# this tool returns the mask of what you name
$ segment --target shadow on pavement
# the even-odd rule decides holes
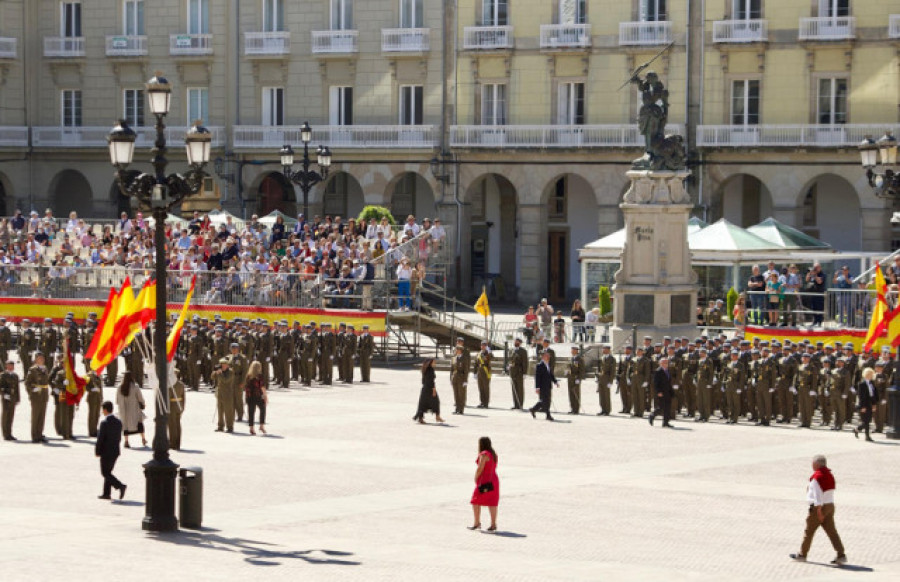
[[[60,442],[53,442],[50,441],[43,443],[43,445],[48,447],[55,448],[70,448],[70,445],[68,443]]]
[[[112,503],[117,506],[125,506],[132,507],[145,506],[144,502],[132,500],[113,500]]]
[[[280,440],[284,440],[285,437],[284,437],[280,435],[267,433],[268,434],[261,435],[260,434],[261,438],[270,439]]]
[[[881,445],[896,446],[900,445],[900,441],[875,440],[874,439],[874,444]]]
[[[230,538],[212,533],[203,533],[218,531],[205,528],[199,532],[180,531],[166,534],[151,534],[152,538],[162,542],[226,552],[232,552],[242,554],[246,563],[259,566],[278,566],[285,560],[302,560],[310,564],[354,566],[361,565],[361,562],[342,558],[353,556],[351,552],[321,549],[301,550],[276,550],[276,544],[239,538]]]
[[[525,534],[518,533],[506,531],[497,531],[490,535],[493,535],[498,537],[513,538],[525,538],[528,536]]]
[[[205,454],[205,451],[199,450],[183,449],[179,449],[181,450],[174,450],[172,451],[176,453],[193,454]]]
[[[838,567],[828,563],[821,562],[807,561],[808,564],[825,567],[831,569],[835,569],[843,571],[854,572],[860,572],[869,573],[874,572],[874,568],[858,565],[853,565],[849,564]]]

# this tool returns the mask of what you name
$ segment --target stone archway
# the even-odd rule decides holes
[[[321,191],[322,199],[322,216],[341,216],[345,223],[349,217],[357,217],[365,205],[365,200],[362,188],[359,182],[351,173],[340,171],[329,175]]]
[[[279,172],[271,172],[264,177],[259,184],[257,200],[257,212],[258,216],[264,216],[276,210],[280,211],[288,216],[297,216],[297,205],[296,196],[293,185]]]
[[[67,169],[57,173],[51,181],[48,196],[51,208],[56,216],[67,216],[71,211],[75,211],[79,217],[94,217],[93,193],[89,182],[82,173],[71,169]]]
[[[404,222],[407,216],[412,215],[416,217],[416,222],[421,223],[424,217],[433,217],[435,213],[435,197],[431,186],[425,178],[414,172],[404,172],[391,180],[386,189],[384,197],[393,216],[398,222]]]
[[[758,177],[745,173],[729,176],[721,185],[711,202],[708,222],[712,223],[722,218],[744,228],[757,224],[773,214],[773,198],[765,184]]]
[[[513,298],[520,283],[518,238],[517,195],[516,189],[508,179],[498,174],[491,173],[480,176],[472,182],[467,191],[466,198],[471,206],[471,242],[470,246],[472,279],[471,284],[476,287],[486,275],[499,275],[502,280],[503,291],[502,295],[506,298]]]
[[[561,302],[580,292],[581,272],[577,250],[599,238],[599,209],[594,189],[587,179],[575,173],[567,173],[558,176],[549,181],[542,194],[542,200],[546,206],[548,225],[547,295],[550,301]]]
[[[796,203],[799,210],[797,227],[811,235],[830,244],[837,250],[859,250],[863,247],[862,238],[861,206],[858,194],[852,184],[843,177],[833,174],[824,174],[816,177],[806,184],[799,194]]]
[[[11,205],[9,200],[12,196],[11,191],[7,189],[7,183],[6,176],[0,172],[0,215],[4,216],[8,216],[11,214],[10,209]]]
[[[114,218],[119,218],[123,212],[129,216],[133,216],[133,207],[131,198],[122,194],[117,182],[114,180],[110,187],[109,196],[109,209],[107,214]],[[130,179],[140,174],[137,170],[127,171]]]

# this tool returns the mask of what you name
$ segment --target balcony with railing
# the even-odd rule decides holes
[[[892,14],[889,18],[889,38],[900,38],[900,14]]]
[[[715,21],[713,24],[713,42],[718,43],[741,43],[764,42],[768,40],[768,28],[766,20],[754,19],[744,19],[740,20],[735,20]]]
[[[313,126],[312,144],[327,144],[329,148],[363,148],[408,149],[431,148],[437,144],[438,136],[435,126],[418,126],[400,125],[386,126],[353,125],[349,126]],[[234,130],[233,145],[234,149],[269,149],[277,152],[284,144],[300,144],[300,128],[284,126],[236,126]]]
[[[672,26],[670,21],[642,21],[638,22],[621,22],[619,28],[619,44],[625,46],[647,46],[667,44],[672,41]]]
[[[79,58],[85,56],[85,37],[44,37],[44,56],[52,58]]]
[[[634,148],[643,147],[644,140],[635,124],[612,125],[470,125],[452,126],[450,132],[450,143],[452,147],[473,148]],[[683,134],[683,128],[675,125],[668,125],[670,133]]]
[[[885,124],[803,125],[739,125],[731,126],[725,125],[717,126],[703,125],[697,127],[697,145],[701,147],[794,147],[855,148],[867,136],[879,136],[884,134],[886,130],[900,131],[900,126],[895,122]]]
[[[0,37],[0,59],[13,59],[17,58],[17,39],[13,37]]]
[[[590,24],[544,24],[540,26],[540,48],[548,49],[587,48],[591,46],[591,29]]]
[[[799,30],[799,40],[826,41],[843,40],[847,40],[855,38],[855,29],[856,21],[855,17],[848,17],[823,17],[801,18]]]
[[[430,49],[430,28],[399,28],[397,29],[382,29],[382,52],[398,52],[417,53],[428,52]]]
[[[0,126],[0,147],[11,147],[15,148],[22,147],[27,147],[29,142],[29,132],[28,127],[20,126]]]
[[[111,128],[107,126],[101,127],[74,127],[47,126],[32,128],[32,145],[36,148],[107,148],[107,137]],[[137,127],[133,128],[137,135],[135,146],[139,148],[153,148],[156,136],[156,130],[152,127]],[[184,143],[185,135],[189,128],[183,127],[169,127],[165,129],[168,146],[171,150]],[[212,147],[223,147],[225,143],[225,131],[223,127],[206,127],[212,135]]]
[[[351,54],[358,53],[359,49],[358,44],[358,30],[324,30],[320,31],[312,31],[312,54]]]
[[[118,36],[106,36],[106,55],[110,57],[127,57],[144,56],[148,54],[147,45],[147,36],[137,36],[122,35]]]
[[[248,32],[244,33],[244,55],[250,57],[261,57],[286,56],[291,53],[291,33],[288,31],[279,31],[275,32]]]
[[[169,52],[171,56],[207,56],[213,54],[212,39],[212,34],[207,33],[203,34],[170,34]]]
[[[511,49],[513,46],[513,26],[469,26],[464,28],[463,48],[466,50],[500,50]]]

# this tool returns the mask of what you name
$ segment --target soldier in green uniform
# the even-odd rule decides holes
[[[667,353],[669,374],[671,379],[672,392],[670,417],[674,419],[678,414],[685,399],[681,384],[684,370],[684,361],[676,352],[676,347],[674,343],[666,349]],[[676,337],[675,341],[679,341]]]
[[[874,366],[876,375],[873,381],[876,388],[878,397],[877,406],[872,417],[875,423],[875,433],[883,433],[887,417],[888,399],[887,401],[888,378],[885,372],[886,364],[885,360],[877,360]]]
[[[761,363],[761,352],[757,349],[752,349],[749,364],[744,365],[747,372],[747,385],[745,389],[746,398],[742,400],[742,410],[746,412],[750,421],[760,425],[759,419],[757,402],[758,394],[758,386]]]
[[[244,414],[244,387],[246,382],[246,378],[250,363],[244,355],[240,351],[240,346],[236,343],[231,343],[230,348],[231,356],[227,356],[230,365],[230,369],[234,376],[233,407],[238,420],[242,422]]]
[[[17,440],[12,433],[15,409],[20,402],[19,378],[15,371],[15,364],[11,359],[5,362],[5,369],[0,375],[0,400],[2,400],[2,416],[0,416],[0,426],[2,426],[2,433],[4,440],[9,441]]]
[[[633,405],[633,417],[643,418],[646,407],[646,392],[649,388],[649,384],[651,379],[651,359],[648,353],[649,349],[644,347],[638,347],[637,351],[638,353],[631,378],[631,386],[632,388],[631,397]]]
[[[756,403],[758,418],[756,424],[768,427],[773,416],[772,405],[772,399],[775,389],[778,365],[776,357],[770,353],[768,345],[764,341],[761,357],[757,365],[756,374]]]
[[[348,325],[346,333],[344,337],[344,342],[342,356],[342,364],[344,368],[343,376],[346,383],[353,383],[354,371],[354,367],[358,346],[358,339],[353,325]]]
[[[479,403],[478,408],[485,409],[489,407],[490,395],[491,369],[492,354],[486,341],[482,341],[480,350],[476,357],[472,367],[472,373],[476,377],[479,394]]]
[[[611,407],[610,392],[612,385],[616,378],[616,362],[615,358],[611,353],[611,347],[608,343],[601,346],[601,355],[598,364],[597,377],[600,411],[597,415],[608,416],[611,411]]]
[[[334,363],[334,357],[336,349],[336,337],[331,328],[331,324],[327,323],[322,323],[322,332],[319,339],[320,356],[319,354],[319,379],[322,384],[331,386]]]
[[[317,341],[311,332],[311,326],[303,325],[303,339],[301,349],[301,383],[306,386],[311,386],[315,373],[317,353]]]
[[[452,361],[450,371],[454,397],[454,410],[453,414],[464,414],[464,410],[466,401],[466,380],[468,373],[468,367],[465,361],[465,350],[461,342],[458,342],[455,349],[455,354]]]
[[[13,338],[11,330],[6,324],[6,318],[0,316],[0,358],[4,362],[6,362],[8,358],[8,352],[13,348]]]
[[[361,382],[370,383],[371,369],[371,363],[375,348],[374,338],[370,332],[368,325],[363,325],[362,332],[358,342],[359,364],[360,368]]]
[[[230,369],[229,359],[224,358],[219,361],[220,369],[213,372],[211,379],[216,396],[218,418],[217,433],[227,429],[227,433],[233,433],[235,416],[234,401],[235,379],[234,374]]]
[[[581,395],[581,383],[585,375],[585,365],[583,357],[579,352],[579,348],[573,345],[571,348],[571,355],[568,367],[567,381],[570,406],[570,414],[576,415],[580,413]]]
[[[186,368],[187,376],[187,383],[191,390],[195,391],[199,390],[200,373],[203,357],[204,348],[203,347],[202,339],[199,335],[199,330],[197,325],[191,325],[190,333],[187,343],[187,364]]]
[[[41,331],[38,349],[44,353],[47,357],[51,357],[57,350],[59,339],[58,332],[53,323],[52,318],[45,318],[42,330]]]
[[[841,431],[845,420],[845,408],[849,391],[849,374],[845,365],[846,361],[843,356],[835,358],[835,368],[832,372],[831,391],[831,405],[834,416],[834,422],[831,430]]]
[[[511,380],[513,408],[511,409],[518,410],[523,409],[524,391],[524,376],[527,371],[528,363],[528,357],[527,350],[522,346],[522,338],[515,338],[514,345],[509,364],[509,375]]]
[[[270,367],[273,363],[275,352],[275,339],[274,334],[268,321],[262,320],[260,324],[259,340],[257,350],[257,360],[261,362],[262,366],[262,382],[266,389],[270,386],[271,372]]]
[[[821,369],[819,370],[818,391],[818,399],[821,409],[821,419],[820,426],[828,426],[831,422],[832,417],[831,394],[833,387],[833,382],[834,378],[833,373],[832,360],[824,356],[820,359]]]
[[[800,412],[801,428],[810,428],[817,394],[818,384],[818,372],[811,363],[811,354],[807,352],[801,355],[802,363],[797,370],[797,376],[796,387],[798,391],[798,397]]]
[[[64,438],[63,419],[65,415],[60,402],[64,402],[64,397],[66,377],[63,367],[62,354],[57,354],[53,359],[53,365],[50,370],[50,398],[54,405],[54,429],[57,435]]]
[[[178,372],[172,371],[170,374],[170,381],[168,382],[169,408],[167,424],[169,445],[171,450],[180,450],[182,433],[181,420],[186,402],[186,396],[185,385],[178,376]]]
[[[791,346],[786,344],[784,347],[784,353],[779,364],[779,381],[777,386],[777,390],[779,397],[779,407],[782,415],[778,423],[789,423],[793,420],[794,414],[794,397],[798,392],[796,386],[796,377],[798,368],[798,364],[792,353],[793,350]]]
[[[103,401],[103,396],[102,381],[95,371],[90,370],[86,376],[85,395],[88,407],[87,423],[88,435],[91,437],[97,437],[101,406]]]
[[[49,399],[50,379],[49,371],[46,367],[44,355],[40,352],[34,352],[34,363],[27,371],[24,382],[31,403],[31,437],[33,443],[47,442],[46,438],[43,434],[47,404]]]
[[[299,381],[301,377],[302,349],[304,339],[303,334],[303,330],[298,320],[294,320],[292,328],[290,332],[292,340],[293,350],[291,356],[291,381]]]
[[[19,357],[24,373],[31,369],[33,363],[32,358],[32,354],[38,350],[38,342],[37,337],[29,319],[23,319],[21,328],[18,349]]]
[[[616,371],[617,389],[621,400],[622,408],[619,413],[629,414],[632,408],[631,391],[631,376],[633,369],[634,357],[632,353],[633,349],[631,345],[626,345],[624,349],[625,352],[622,358],[618,363]]]
[[[723,381],[725,389],[726,400],[726,404],[729,416],[726,424],[737,424],[741,413],[741,407],[740,402],[741,394],[747,382],[745,369],[739,360],[740,354],[738,350],[731,351],[731,360],[723,370]]]
[[[687,346],[687,352],[682,355],[682,359],[684,363],[682,371],[681,388],[683,394],[686,411],[685,417],[694,419],[697,409],[697,376],[699,365],[699,354],[698,347],[702,341],[698,339],[694,344],[684,342]]]
[[[712,408],[713,394],[716,389],[716,368],[714,360],[709,356],[709,352],[707,348],[700,348],[699,353],[697,377],[698,411],[699,414],[695,420],[699,422],[708,422],[712,412]]]
[[[285,319],[280,322],[280,331],[278,335],[277,365],[280,369],[278,376],[282,388],[289,388],[291,373],[291,359],[294,352],[294,343],[293,336]]]

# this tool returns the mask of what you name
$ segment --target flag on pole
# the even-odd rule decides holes
[[[877,295],[877,302],[873,312],[869,328],[864,345],[864,351],[870,350],[876,341],[884,332],[887,325],[886,315],[889,310],[888,309],[886,298],[886,283],[880,265],[876,264],[875,290]]]
[[[156,280],[145,283],[134,302],[131,312],[128,316],[126,322],[128,334],[121,346],[121,349],[130,344],[137,334],[145,329],[150,321],[155,320],[156,298]]]
[[[99,345],[104,341],[104,332],[107,338],[111,330],[111,323],[110,314],[114,312],[118,300],[119,292],[115,287],[111,287],[107,301],[100,320],[93,336],[92,341],[85,354],[85,358],[92,359]]]
[[[91,368],[98,373],[116,357],[124,346],[118,347],[127,334],[126,320],[132,309],[134,298],[130,278],[126,277],[118,295],[114,310],[105,315],[111,318],[107,323],[93,359],[91,361]]]
[[[167,362],[171,362],[177,350],[181,335],[182,330],[195,287],[196,279],[196,274],[192,279],[191,285],[184,304],[178,318],[169,335],[166,342],[166,352]]]
[[[490,310],[487,296],[485,287],[483,285],[482,293],[476,303],[474,307],[475,311],[482,315],[482,316],[486,318],[490,316]]]
[[[76,405],[80,403],[85,391],[86,379],[78,375],[75,370],[74,358],[69,345],[69,340],[67,339],[64,344],[64,365],[66,381],[65,403],[69,405]]]

